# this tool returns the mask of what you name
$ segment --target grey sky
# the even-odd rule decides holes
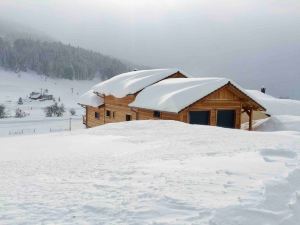
[[[151,0],[8,0],[0,0],[0,17],[27,25],[44,32],[58,40],[91,49],[134,62],[155,67],[178,67],[198,76],[225,76],[234,79],[249,88],[258,88],[264,84],[272,94],[300,98],[300,0],[294,0]]]

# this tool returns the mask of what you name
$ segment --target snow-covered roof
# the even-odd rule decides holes
[[[258,101],[262,103],[266,109],[266,113],[270,115],[291,115],[300,116],[300,101],[288,99],[282,99],[276,98],[270,95],[262,93],[262,92],[255,90],[246,90],[249,95],[254,97],[259,100]]]
[[[100,107],[99,106],[104,104],[104,99],[98,96],[91,90],[85,93],[81,96],[79,98],[79,102],[77,102],[81,105],[96,107]]]
[[[201,99],[217,89],[225,85],[229,82],[234,83],[226,78],[175,78],[173,79],[166,79],[148,87],[139,93],[134,101],[128,106],[154,110],[172,112],[177,113],[186,107],[190,105],[200,99]]]
[[[30,94],[30,98],[40,98],[42,94],[40,93],[32,93],[34,94]]]
[[[134,94],[139,91],[140,91],[146,87],[153,84],[174,74],[177,72],[181,72],[177,69],[154,69],[152,70],[142,70],[129,72],[118,75],[110,79],[100,83],[94,86],[92,90],[98,93],[106,95],[112,95],[119,98],[125,97],[129,94]]]

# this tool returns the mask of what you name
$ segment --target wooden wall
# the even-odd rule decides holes
[[[164,112],[160,112],[160,117],[158,118],[154,117],[154,111],[152,110],[142,109],[138,109],[138,113],[137,116],[138,120],[156,120],[160,119],[167,120],[175,120],[180,121],[180,117],[179,114],[173,113]]]
[[[224,86],[223,88],[219,89],[216,91],[207,96],[203,99],[196,102],[186,108],[179,113],[182,122],[183,122],[189,123],[189,111],[202,111],[200,110],[210,111],[210,125],[215,126],[217,125],[217,116],[218,110],[235,110],[235,128],[240,128],[241,126],[241,119],[242,103],[239,97],[230,91],[230,87],[228,86]]]
[[[105,124],[104,123],[104,106],[99,107],[95,107],[87,106],[86,109],[86,126],[89,128],[101,125]],[[98,112],[100,116],[100,118],[99,119],[95,118],[95,112]]]

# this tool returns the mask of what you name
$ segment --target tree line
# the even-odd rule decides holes
[[[92,79],[98,77],[102,79],[106,79],[121,73],[131,71],[133,67],[114,58],[81,48],[63,44],[59,42],[50,42],[26,39],[18,39],[12,42],[5,40],[0,37],[0,67],[17,72],[30,70],[40,74],[42,74],[52,78],[60,78],[82,80]]]

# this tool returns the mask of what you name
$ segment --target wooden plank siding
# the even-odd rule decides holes
[[[103,125],[105,123],[104,120],[104,108],[103,106],[99,107],[96,107],[86,106],[86,127],[91,128],[91,127],[95,127],[101,125]],[[98,118],[100,119],[95,118],[95,113],[98,112],[100,117]]]
[[[218,110],[234,110],[235,112],[235,128],[240,128],[241,126],[241,116],[242,104],[240,98],[233,93],[231,91],[228,84],[202,99],[197,101],[180,112],[179,113],[182,122],[190,123],[189,122],[189,112],[192,111],[209,111],[210,113],[210,125],[215,126],[217,125],[217,116]]]
[[[143,109],[138,109],[138,119],[141,120],[156,120],[160,119],[167,120],[174,120],[181,121],[180,116],[180,115],[176,113],[164,112],[160,112],[160,117],[154,117],[154,112],[153,110]]]

